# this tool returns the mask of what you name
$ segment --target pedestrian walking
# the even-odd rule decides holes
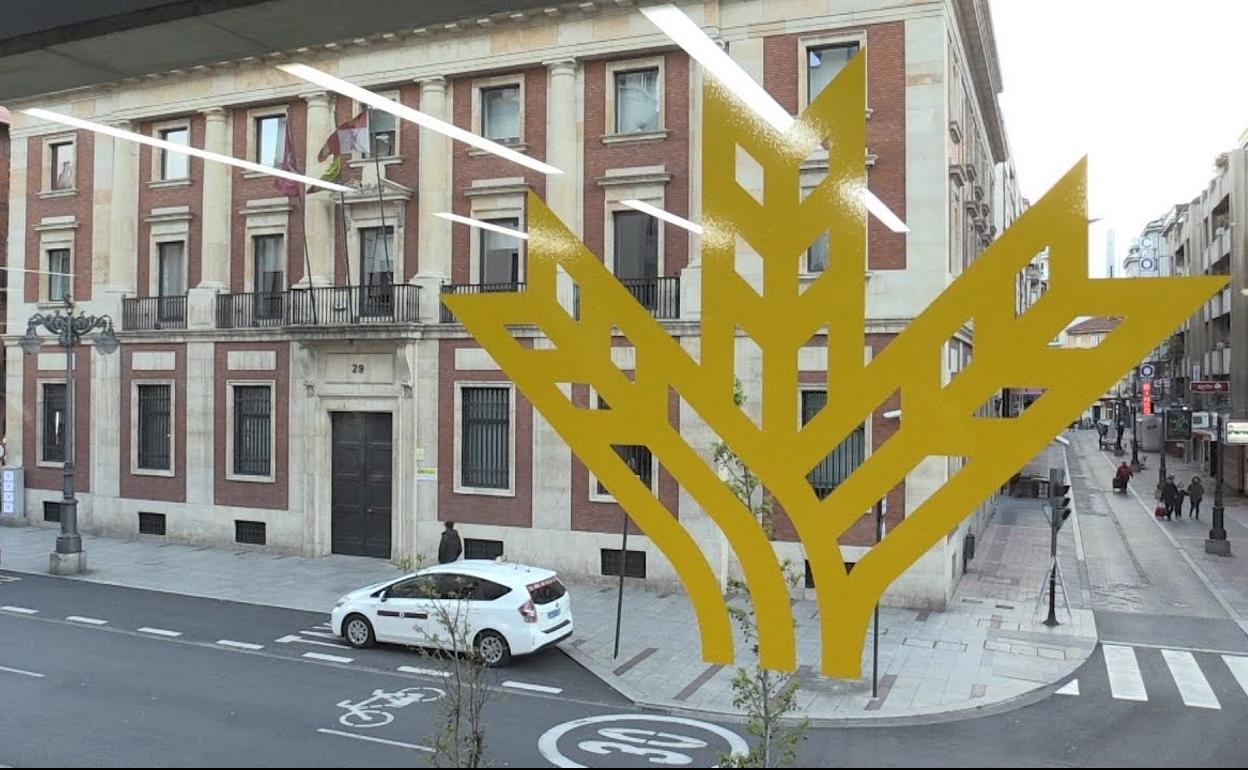
[[[1199,507],[1204,495],[1203,485],[1199,476],[1194,476],[1188,488],[1188,495],[1191,502],[1190,515],[1197,520],[1199,519]]]
[[[456,561],[462,553],[462,544],[460,536],[454,528],[454,522],[446,520],[438,550],[438,560],[441,565]]]
[[[1166,516],[1168,520],[1172,520],[1177,506],[1179,502],[1179,492],[1173,476],[1169,476],[1163,485],[1162,490],[1162,501],[1166,511]]]

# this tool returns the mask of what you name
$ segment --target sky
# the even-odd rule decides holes
[[[1002,112],[1023,195],[1034,202],[1085,153],[1089,159],[1089,217],[1102,219],[1091,226],[1089,241],[1090,275],[1102,278],[1106,272],[1105,229],[1116,229],[1117,265],[1146,222],[1161,216],[1175,203],[1190,201],[1210,183],[1215,156],[1233,148],[1248,126],[1248,104],[1241,87],[1248,26],[1248,2],[1241,0],[1055,0],[990,0],[1002,77]]]

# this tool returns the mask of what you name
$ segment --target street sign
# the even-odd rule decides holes
[[[1152,379],[1155,375],[1155,367],[1151,364],[1142,364],[1139,369],[1140,375],[1143,379]]]
[[[1224,423],[1225,427],[1225,442],[1228,444],[1248,444],[1248,421],[1231,421],[1229,420]]]
[[[1190,410],[1179,408],[1166,409],[1165,430],[1165,441],[1190,441],[1192,437],[1192,416]]]
[[[1190,382],[1190,392],[1195,393],[1225,393],[1229,392],[1229,381],[1194,381]]]

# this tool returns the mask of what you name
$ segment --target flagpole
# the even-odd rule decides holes
[[[308,286],[309,296],[312,304],[313,325],[319,325],[317,306],[312,279],[312,271],[310,261],[306,223],[306,201],[307,193],[306,186],[301,188],[300,200],[301,218],[301,226],[303,238],[303,248],[305,263],[305,280]]]
[[[370,152],[373,156],[377,178],[378,202],[382,227],[382,239],[388,268],[392,275],[394,267],[389,248],[389,239],[386,238],[386,232],[387,226],[384,208],[383,183],[383,174],[379,156],[372,152],[373,148],[369,147]],[[397,222],[395,236],[397,237]]]

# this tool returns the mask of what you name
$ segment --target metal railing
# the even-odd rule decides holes
[[[287,324],[300,326],[349,325],[380,323],[415,323],[419,321],[419,286],[405,284],[343,287],[329,287],[288,290]]]
[[[187,295],[133,298],[123,298],[122,309],[122,330],[129,330],[185,329],[187,320]]]
[[[292,326],[345,326],[382,323],[419,323],[419,287],[407,284],[291,289],[283,292],[226,294],[217,295],[216,328],[254,328]]]
[[[621,282],[641,305],[650,311],[653,316],[659,319],[677,319],[680,314],[680,277],[660,277],[651,279],[622,279]]]
[[[505,292],[519,292],[525,290],[526,284],[522,282],[504,282],[500,283],[466,284],[444,284],[441,291],[442,295],[453,294],[471,294]],[[446,305],[441,304],[441,323],[457,323],[457,319]]]

